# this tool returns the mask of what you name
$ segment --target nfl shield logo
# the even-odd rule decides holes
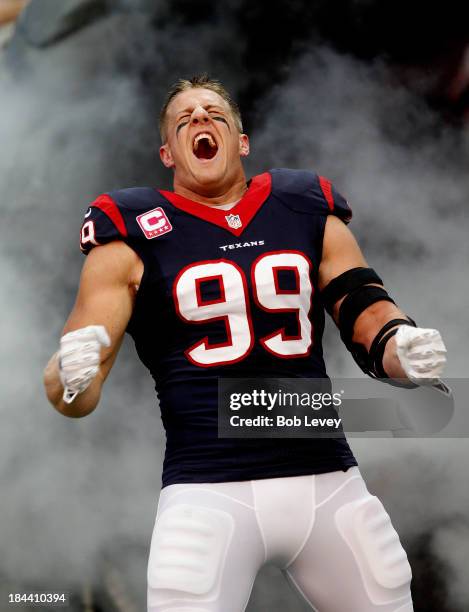
[[[230,215],[225,216],[228,226],[232,228],[233,229],[237,229],[241,227],[242,227],[242,222],[239,215],[230,214]]]

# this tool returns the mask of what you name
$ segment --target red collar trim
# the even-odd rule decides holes
[[[193,201],[178,194],[170,191],[159,190],[159,193],[178,209],[223,228],[236,236],[240,236],[246,228],[267,199],[271,192],[271,174],[267,172],[253,177],[249,188],[241,199],[234,207],[227,211],[218,209],[214,206],[210,206]],[[238,216],[241,223],[241,227],[235,228],[229,226],[226,217],[230,217],[231,215]]]

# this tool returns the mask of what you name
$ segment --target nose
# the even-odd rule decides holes
[[[207,123],[210,119],[210,117],[208,113],[203,107],[199,105],[193,111],[191,117],[191,124],[195,125]]]

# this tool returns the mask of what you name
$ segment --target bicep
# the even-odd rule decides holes
[[[355,238],[352,233],[344,223],[337,217],[331,215],[327,217],[324,233],[321,263],[319,267],[319,287],[321,291],[330,281],[349,269],[360,267],[369,267]]]
[[[75,303],[63,330],[63,334],[91,325],[104,325],[111,339],[111,347],[102,349],[101,371],[106,376],[116,356],[132,313],[134,296],[131,280],[134,267],[137,263],[138,257],[128,246],[121,242],[113,242],[106,245],[95,248],[88,255],[82,270],[78,292]]]

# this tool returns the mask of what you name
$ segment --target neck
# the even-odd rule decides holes
[[[215,206],[231,202],[235,202],[241,199],[247,190],[246,179],[243,173],[243,176],[228,188],[226,188],[215,190],[208,190],[207,192],[195,191],[185,186],[174,180],[174,192],[193,201],[208,205]]]

